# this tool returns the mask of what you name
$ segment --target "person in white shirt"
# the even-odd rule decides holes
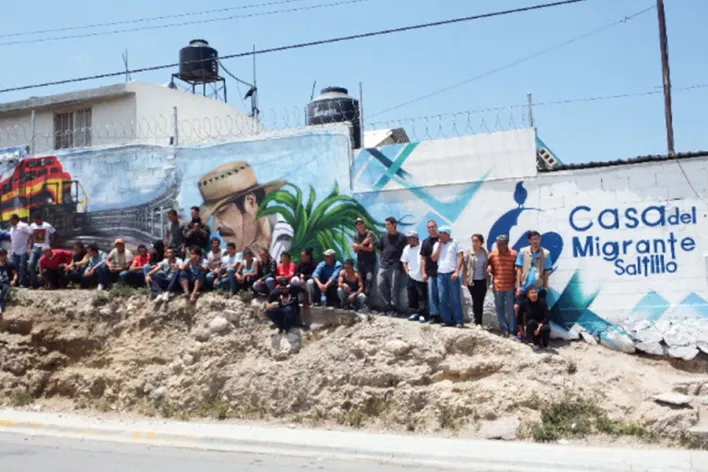
[[[401,258],[404,270],[408,277],[407,290],[409,308],[415,312],[408,319],[411,321],[425,322],[427,318],[427,284],[423,279],[419,239],[418,234],[414,231],[410,231],[406,233],[408,244],[404,249]]]
[[[11,241],[12,263],[17,270],[19,275],[19,284],[26,289],[29,283],[27,271],[28,257],[28,253],[30,245],[30,240],[32,236],[32,230],[28,224],[21,221],[17,214],[12,214],[10,217],[11,230],[10,228]]]
[[[451,238],[451,229],[445,225],[438,229],[439,239],[434,246],[431,259],[438,263],[438,285],[441,317],[443,322],[448,326],[464,327],[464,321],[461,302],[461,288],[463,261],[463,250],[459,245],[457,241]]]
[[[42,255],[42,251],[46,248],[51,248],[56,237],[56,230],[51,224],[44,222],[41,213],[37,212],[33,217],[34,222],[30,226],[32,233],[32,238],[27,246],[30,251],[28,270],[29,274],[30,284],[33,288],[39,286],[37,269],[38,261]]]

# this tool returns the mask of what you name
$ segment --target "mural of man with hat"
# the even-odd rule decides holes
[[[256,255],[263,249],[270,249],[273,232],[273,222],[268,218],[256,219],[259,206],[265,195],[282,187],[286,182],[282,180],[259,185],[251,166],[245,162],[238,161],[222,165],[203,176],[197,183],[204,202],[201,208],[201,216],[205,224],[212,217],[212,227],[219,232],[224,241],[234,243],[238,253],[249,247]]]

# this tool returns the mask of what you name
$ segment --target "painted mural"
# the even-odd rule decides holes
[[[428,219],[453,227],[453,236],[469,248],[471,233],[484,233],[490,251],[497,235],[507,234],[516,250],[526,245],[525,232],[538,229],[553,261],[549,298],[552,307],[555,335],[569,339],[588,336],[613,349],[691,358],[708,349],[708,288],[706,270],[708,248],[707,159],[701,158],[542,174],[536,171],[537,136],[532,129],[351,151],[347,126],[333,126],[198,147],[134,146],[73,151],[52,156],[18,157],[0,162],[1,207],[0,220],[4,225],[13,211],[24,217],[37,210],[58,229],[62,246],[68,246],[75,241],[96,242],[108,248],[115,236],[123,236],[131,246],[164,238],[168,209],[176,208],[187,219],[190,207],[198,206],[214,237],[236,244],[238,250],[268,248],[276,257],[286,249],[295,254],[310,246],[317,254],[331,247],[341,259],[349,257],[354,218],[363,217],[370,229],[381,234],[385,218],[394,215],[405,229],[415,229],[424,237]]]

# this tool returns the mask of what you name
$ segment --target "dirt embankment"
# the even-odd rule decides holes
[[[536,354],[527,346],[480,329],[449,329],[387,318],[361,317],[357,323],[317,329],[282,338],[273,331],[256,305],[216,294],[204,295],[194,307],[178,299],[157,308],[143,293],[54,292],[15,291],[10,306],[0,319],[0,403],[16,405],[33,401],[49,409],[86,408],[111,414],[140,414],[172,416],[183,419],[197,416],[274,421],[312,425],[358,427],[424,434],[452,433],[465,437],[529,437],[548,439],[605,432],[644,437],[646,432],[665,438],[676,438],[702,421],[700,414],[708,396],[708,371],[704,363],[678,364],[663,360],[631,356],[580,343],[558,346],[555,353]],[[693,395],[691,404],[679,407],[658,405],[651,397],[671,390]],[[601,409],[589,415],[585,409],[592,403]],[[584,416],[595,415],[589,427]],[[563,426],[564,417],[573,424]]]

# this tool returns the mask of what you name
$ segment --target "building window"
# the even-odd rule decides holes
[[[70,112],[62,113],[56,113],[54,116],[55,149],[62,149],[78,147],[89,147],[91,144],[91,109],[87,108]]]

